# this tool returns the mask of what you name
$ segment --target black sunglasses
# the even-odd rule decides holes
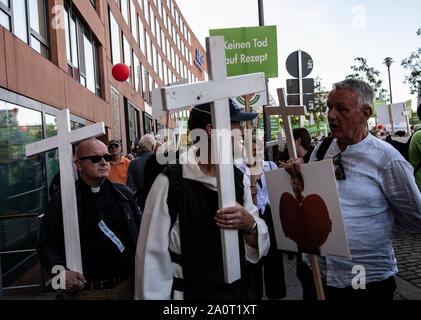
[[[121,145],[117,144],[112,144],[107,147],[111,148],[117,148]]]
[[[336,165],[338,166],[336,170],[335,171],[335,176],[337,180],[345,180],[346,178],[344,169],[341,162],[341,153],[340,153],[335,156],[334,155],[333,161],[334,165]]]
[[[110,162],[112,159],[112,155],[107,153],[101,156],[102,155],[97,155],[82,157],[78,159],[80,160],[84,160],[89,159],[94,163],[99,163],[103,157],[106,162]]]

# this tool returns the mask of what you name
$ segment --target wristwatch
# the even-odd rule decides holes
[[[257,232],[257,222],[255,222],[251,228],[251,229],[247,231],[243,231],[247,234],[252,234],[256,232]]]

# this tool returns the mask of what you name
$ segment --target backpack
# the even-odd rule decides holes
[[[177,210],[179,201],[181,197],[183,181],[182,170],[182,166],[179,162],[179,153],[177,151],[175,164],[159,164],[156,158],[156,155],[151,156],[146,162],[144,174],[145,174],[144,187],[138,192],[138,196],[142,205],[141,210],[143,212],[145,202],[148,194],[156,178],[160,173],[164,173],[169,178],[169,186],[167,200],[168,207],[171,220],[171,227],[173,226],[177,218]],[[235,183],[239,185],[241,190],[243,188],[243,173],[238,168],[234,167],[234,175]],[[242,198],[242,193],[238,196]]]

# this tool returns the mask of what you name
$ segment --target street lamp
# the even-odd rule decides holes
[[[386,57],[384,60],[384,62],[386,65],[388,69],[389,85],[390,98],[390,102],[391,104],[393,103],[392,100],[392,93],[391,86],[390,69],[390,65],[394,62],[392,58],[390,57]]]

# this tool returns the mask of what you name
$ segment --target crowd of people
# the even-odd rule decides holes
[[[112,140],[106,145],[95,139],[86,140],[76,147],[74,159],[80,234],[83,274],[70,270],[65,273],[66,289],[59,295],[64,299],[175,299],[198,300],[263,299],[280,299],[286,296],[283,262],[283,255],[292,253],[279,250],[277,246],[265,176],[265,172],[283,167],[293,178],[301,175],[300,164],[329,159],[334,163],[337,188],[352,261],[329,257],[318,257],[325,295],[328,300],[365,300],[376,299],[391,300],[396,286],[395,275],[398,271],[392,241],[392,230],[395,224],[414,232],[421,232],[421,130],[414,133],[408,144],[408,160],[395,147],[367,129],[367,121],[371,115],[374,92],[366,82],[349,79],[335,84],[327,99],[328,119],[331,132],[325,139],[312,138],[305,128],[297,128],[293,130],[297,158],[291,157],[286,150],[278,150],[275,161],[264,161],[257,137],[252,137],[254,163],[244,160],[233,165],[236,205],[228,208],[219,208],[216,165],[212,161],[212,121],[210,104],[197,105],[191,110],[188,126],[190,131],[200,128],[205,134],[192,142],[184,152],[177,152],[175,164],[160,164],[156,154],[168,152],[165,142],[157,141],[153,135],[147,133],[139,140],[137,154],[132,157],[123,157],[120,141]],[[55,191],[41,225],[38,249],[41,264],[50,274],[54,265],[66,266],[60,192]],[[225,284],[220,229],[238,230],[241,278],[230,284]],[[307,252],[298,252],[297,256],[297,276],[302,284],[304,301],[317,299],[311,264]],[[259,114],[242,112],[230,98],[230,116],[233,139],[244,136],[244,122],[254,119]],[[353,267],[357,265],[365,266],[367,287],[361,291],[352,288]],[[251,172],[258,163],[263,169],[257,174]],[[417,114],[421,120],[421,104]]]

